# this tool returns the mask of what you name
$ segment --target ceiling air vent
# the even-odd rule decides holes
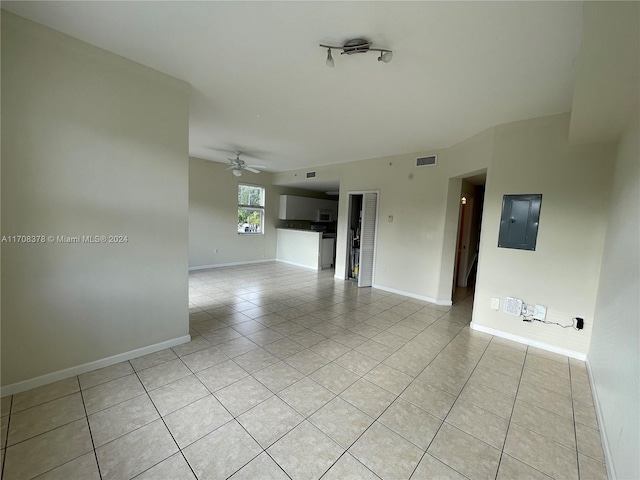
[[[316,171],[309,171],[311,172],[306,172],[306,178],[315,178],[316,176]]]
[[[429,155],[431,156],[420,157],[416,159],[416,165],[417,167],[428,166],[433,166],[437,165],[437,155]]]

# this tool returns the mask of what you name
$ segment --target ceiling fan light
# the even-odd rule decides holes
[[[326,65],[331,68],[333,68],[335,64],[331,53],[331,49],[329,47],[326,61]]]
[[[233,175],[237,177],[240,177],[242,174],[242,170],[239,168],[234,168],[232,171]]]
[[[388,63],[392,60],[393,56],[393,52],[389,51],[384,51],[386,52],[381,52],[380,56],[378,57],[378,61],[381,61],[385,63]]]

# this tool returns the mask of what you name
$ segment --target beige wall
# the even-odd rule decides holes
[[[628,126],[618,146],[605,242],[595,313],[595,320],[588,357],[601,417],[603,431],[615,472],[610,478],[628,479],[640,478],[640,461],[637,454],[640,450],[640,327],[639,322],[640,294],[640,123],[637,117]]]
[[[493,148],[493,159],[487,178],[473,324],[494,329],[577,352],[586,354],[594,321],[595,300],[607,221],[607,207],[615,144],[593,144],[570,148],[567,143],[569,115],[565,114],[514,123],[496,127]],[[503,194],[543,194],[536,251],[497,248],[497,242]],[[490,309],[490,297],[499,297],[502,303],[506,296],[517,297],[531,304],[541,304],[547,306],[547,320],[570,325],[573,317],[579,316],[585,319],[585,328],[581,332],[538,323],[525,323],[520,318]]]
[[[2,384],[6,386],[163,342],[170,342],[188,335],[187,271],[188,225],[188,85],[79,41],[3,12],[2,24],[2,235],[127,235],[127,244],[2,243]]]
[[[276,227],[279,222],[279,199],[281,194],[302,195],[311,197],[326,198],[321,192],[308,192],[297,189],[277,186],[272,184],[272,174],[267,172],[256,174],[246,171],[238,178],[226,169],[228,165],[196,158],[190,158],[189,165],[189,267],[194,268],[216,265],[274,260],[276,256]],[[243,183],[265,187],[265,212],[264,235],[239,235],[237,231],[237,219],[238,207],[237,203],[239,183]]]

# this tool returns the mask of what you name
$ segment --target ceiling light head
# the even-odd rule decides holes
[[[239,168],[234,168],[232,171],[233,175],[237,177],[240,177],[242,174],[242,170]]]
[[[393,54],[391,50],[385,49],[373,48],[371,42],[363,38],[355,38],[347,41],[341,46],[337,46],[320,44],[320,46],[327,49],[327,53],[326,66],[333,68],[335,64],[332,55],[332,49],[341,50],[341,55],[348,54],[346,55],[351,55],[359,53],[366,53],[372,51],[379,52],[380,54],[378,60],[388,64],[391,61]]]
[[[379,58],[378,56],[378,61],[381,61],[385,63],[389,63],[392,60],[393,56],[393,52],[391,51],[381,51]]]
[[[326,61],[326,65],[331,68],[333,68],[335,64],[331,52],[331,47],[330,49],[329,47]]]

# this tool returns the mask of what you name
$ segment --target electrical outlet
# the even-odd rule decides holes
[[[518,316],[522,315],[523,304],[522,300],[516,298],[510,297],[505,297],[504,307],[503,309],[504,313],[511,315]]]
[[[533,315],[534,311],[534,306],[530,304],[523,304],[522,311],[522,315],[527,315],[525,316]]]

